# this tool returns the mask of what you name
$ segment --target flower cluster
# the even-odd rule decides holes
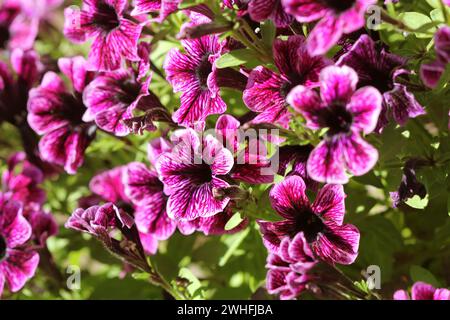
[[[448,110],[449,85],[450,35],[448,1],[435,1],[422,5],[420,11],[430,10],[430,22],[418,27],[397,11],[409,12],[414,5],[393,1],[359,0],[231,0],[203,1],[163,0],[82,0],[79,7],[60,0],[24,1],[4,0],[0,6],[0,124],[21,137],[0,143],[14,149],[18,141],[23,151],[7,159],[0,197],[0,295],[6,282],[10,292],[18,292],[35,273],[41,256],[41,269],[59,274],[45,240],[59,231],[50,209],[67,215],[65,227],[101,241],[109,252],[122,260],[124,271],[141,272],[173,298],[198,298],[186,282],[186,269],[190,264],[202,278],[208,279],[231,259],[261,257],[267,262],[254,261],[264,272],[267,292],[282,299],[296,299],[307,293],[319,298],[358,299],[381,298],[365,280],[351,279],[342,270],[354,275],[363,274],[367,266],[380,263],[393,274],[394,254],[404,246],[419,250],[427,248],[438,257],[446,243],[449,171]],[[167,280],[160,269],[160,256],[172,258],[171,240],[193,238],[192,252],[206,243],[228,248],[217,264],[197,260],[201,253],[178,259],[176,268],[183,268],[177,278]],[[412,299],[450,299],[448,292],[417,281],[412,288]],[[259,274],[243,266],[233,281],[245,278],[253,293],[264,284]],[[431,224],[416,212],[426,207],[439,214]],[[373,9],[382,21],[374,28],[367,25]],[[410,299],[407,291],[396,291],[394,299]],[[435,234],[437,244],[426,247]],[[394,272],[402,278],[405,267]],[[422,266],[436,265],[419,259]],[[389,256],[371,254],[385,250]],[[221,290],[196,290],[204,294]],[[54,191],[62,186],[63,194]]]

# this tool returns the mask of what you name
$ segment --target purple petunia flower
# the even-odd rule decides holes
[[[216,199],[213,193],[214,189],[229,187],[229,183],[218,177],[228,174],[233,166],[233,156],[229,150],[213,137],[209,135],[201,139],[193,129],[178,130],[172,137],[178,139],[172,151],[161,155],[156,164],[156,169],[161,180],[164,184],[164,191],[169,197],[167,205],[167,212],[170,218],[178,220],[194,220],[200,217],[209,217],[223,211],[229,202],[230,198]]]
[[[90,68],[100,71],[109,71],[119,69],[123,58],[132,61],[138,61],[137,48],[138,40],[141,34],[142,26],[124,17],[124,11],[127,5],[127,0],[84,0],[82,10],[71,7],[65,9],[65,19],[64,34],[71,40],[78,43],[86,41],[89,38],[93,38],[91,49],[89,55],[89,60]]]
[[[73,85],[74,93],[68,92],[62,79],[55,72],[47,72],[44,77],[39,87],[31,90],[28,102],[28,122],[35,132],[43,136],[40,141],[39,148],[42,158],[47,161],[62,166],[70,174],[75,174],[78,168],[82,165],[84,158],[84,152],[94,137],[95,127],[82,121],[82,117],[86,109],[81,98],[81,93],[92,76],[85,68],[85,60],[81,57],[59,59],[58,63],[61,71],[70,79]]]
[[[117,136],[124,136],[129,134],[130,130],[123,120],[133,119],[133,110],[137,109],[146,110],[152,103],[147,100],[149,97],[149,88],[151,76],[147,77],[146,79],[138,80],[135,74],[130,70],[123,69],[112,72],[104,73],[97,76],[86,88],[83,93],[83,101],[88,109],[82,119],[87,122],[95,120],[95,122],[100,128]]]
[[[3,190],[6,197],[19,202],[25,207],[32,210],[40,208],[46,199],[45,191],[38,185],[43,181],[44,177],[43,172],[38,167],[27,161],[25,153],[19,152],[10,157],[7,162],[8,168],[3,172],[2,179]],[[17,171],[18,167],[22,169],[18,173]]]
[[[172,49],[168,54],[164,64],[167,79],[173,87],[174,92],[181,92],[181,103],[180,107],[173,115],[174,122],[184,126],[191,126],[198,125],[202,128],[208,115],[225,113],[227,106],[220,96],[219,87],[217,81],[217,70],[213,63],[219,58],[221,49],[218,36],[210,35],[194,39],[181,41],[186,53],[182,53],[177,49]]]
[[[274,22],[275,26],[281,28],[289,26],[293,21],[294,17],[285,11],[282,5],[282,0],[248,0],[248,11],[250,16],[252,20],[259,22],[270,19]]]
[[[178,5],[182,0],[134,0],[133,2],[134,8],[131,13],[132,17],[133,16],[150,13],[157,13],[160,15],[153,20],[160,23],[163,21],[172,13],[178,10]]]
[[[351,0],[333,1],[311,0],[282,0],[286,11],[294,16],[300,23],[309,23],[318,20],[320,20],[309,35],[307,43],[308,50],[311,55],[320,55],[324,54],[338,42],[343,34],[349,34],[361,28],[365,25],[365,13],[368,7],[375,4],[377,0]]]
[[[346,169],[355,176],[363,175],[373,168],[378,158],[377,150],[361,138],[360,132],[367,134],[374,130],[381,110],[382,96],[375,88],[367,86],[355,91],[358,80],[358,76],[354,70],[346,66],[342,67],[330,66],[322,71],[320,77],[320,96],[313,90],[304,86],[299,86],[293,89],[287,99],[290,104],[307,119],[307,127],[314,129],[328,128],[323,140],[312,152],[307,163],[307,172],[315,181],[340,184],[348,182]]]
[[[286,237],[282,239],[278,253],[269,253],[266,266],[268,270],[266,278],[266,287],[269,293],[279,295],[281,300],[289,300],[294,299],[307,289],[309,284],[314,281],[314,275],[308,274],[318,262],[314,256],[302,231],[300,232],[292,239]]]
[[[0,297],[4,289],[5,282],[7,283],[11,292],[16,292],[20,290],[29,279],[33,277],[39,262],[39,255],[24,245],[30,238],[32,231],[31,226],[23,216],[21,204],[15,201],[9,201],[2,195],[0,195]]]
[[[394,293],[394,300],[450,300],[450,290],[444,288],[436,289],[432,285],[422,282],[417,282],[412,286],[411,293],[411,298],[406,290],[399,290]]]
[[[407,75],[411,73],[404,68],[407,62],[405,58],[386,52],[385,49],[378,48],[376,43],[367,35],[362,35],[349,51],[341,56],[336,65],[346,65],[352,68],[358,73],[359,79],[358,87],[370,85],[378,89],[383,95],[383,108],[376,131],[380,131],[387,123],[387,112],[390,110],[395,121],[403,126],[409,118],[414,118],[426,112],[405,85],[399,82],[399,78],[403,75]]]
[[[259,113],[257,117],[253,120],[253,123],[280,123],[283,127],[288,127],[290,115],[286,98],[292,88],[298,85],[304,85],[308,87],[315,87],[318,83],[320,71],[330,63],[324,57],[311,57],[307,52],[305,44],[305,39],[301,36],[290,36],[287,41],[276,39],[273,46],[275,64],[279,70],[279,74],[265,67],[261,66],[257,67],[250,73],[247,85],[243,95],[243,100],[250,110]]]
[[[435,88],[438,84],[440,79],[445,71],[446,66],[450,61],[450,27],[444,26],[439,29],[436,33],[434,37],[437,59],[433,62],[421,65],[420,71],[421,77],[425,85],[431,88]]]
[[[273,207],[284,220],[277,222],[271,222],[259,221],[264,243],[270,252],[279,253],[283,237],[294,238],[299,232],[303,232],[305,238],[316,256],[325,261],[330,263],[351,264],[357,258],[360,234],[355,226],[348,224],[342,224],[345,212],[345,194],[342,185],[325,185],[318,193],[314,203],[310,203],[306,195],[306,186],[302,178],[298,176],[289,176],[282,182],[274,186],[270,193],[270,199]]]
[[[0,48],[19,49],[27,50],[32,48],[39,29],[40,16],[33,14],[29,11],[27,6],[31,4],[25,4],[25,1],[9,0],[5,0],[0,6]],[[51,7],[47,8],[51,10]]]
[[[232,179],[251,184],[272,183],[274,178],[274,173],[271,167],[271,163],[267,156],[267,150],[259,142],[257,137],[246,137],[252,139],[242,147],[245,137],[245,133],[241,127],[240,122],[232,116],[228,115],[221,115],[216,123],[215,132],[217,139],[234,155],[234,164],[229,174]]]

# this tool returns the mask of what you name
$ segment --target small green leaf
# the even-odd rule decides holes
[[[224,229],[227,231],[234,229],[236,227],[244,220],[241,215],[240,212],[236,212],[228,221],[225,226]]]
[[[421,199],[418,195],[415,195],[415,196],[407,200],[406,203],[409,206],[413,208],[421,210],[427,207],[429,201],[428,196],[428,194],[425,198]]]
[[[241,65],[251,61],[255,59],[255,57],[252,51],[248,49],[238,49],[240,50],[235,50],[225,54],[220,57],[216,62],[216,67],[220,69],[230,67],[240,66]]]

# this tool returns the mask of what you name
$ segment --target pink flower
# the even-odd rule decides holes
[[[450,290],[443,288],[436,289],[432,285],[422,282],[417,282],[412,286],[411,293],[411,298],[406,290],[399,290],[394,293],[394,300],[450,300]]]
[[[439,29],[434,36],[435,46],[437,57],[435,61],[426,64],[422,64],[420,71],[421,77],[425,85],[431,88],[435,88],[438,84],[445,70],[447,64],[450,63],[450,27],[444,26]]]
[[[311,271],[318,262],[315,258],[305,238],[304,234],[300,232],[292,239],[286,237],[281,241],[280,250],[276,253],[269,253],[266,266],[268,270],[266,278],[266,287],[269,293],[279,295],[281,300],[289,300],[294,299],[307,289],[309,284],[314,281],[314,276]]]
[[[166,19],[170,14],[178,10],[178,5],[182,0],[133,0],[134,9],[132,10],[131,15],[135,16],[148,13],[155,13],[159,16],[153,20],[160,23]]]
[[[286,12],[291,13],[300,23],[309,23],[315,21],[320,20],[309,35],[307,43],[308,50],[311,55],[319,55],[324,54],[338,42],[343,34],[349,34],[363,27],[365,23],[365,19],[364,14],[368,7],[375,4],[377,0],[328,0],[324,1],[320,0],[283,0],[282,2]]]
[[[83,7],[81,11],[70,7],[65,10],[65,19],[64,34],[71,40],[78,43],[84,42],[89,38],[93,38],[89,59],[90,68],[100,71],[109,71],[119,69],[124,58],[131,61],[138,61],[137,48],[138,40],[141,34],[142,26],[122,16],[127,5],[127,0],[83,0]]]
[[[252,121],[255,123],[280,123],[283,127],[288,127],[290,115],[286,98],[292,88],[298,85],[303,85],[309,87],[314,87],[318,85],[320,71],[326,66],[331,63],[322,57],[312,57],[306,52],[305,39],[301,36],[290,36],[287,41],[277,39],[274,41],[273,48],[275,64],[279,71],[279,74],[265,67],[261,66],[257,67],[250,73],[247,85],[243,95],[243,100],[250,110],[258,113],[258,116]]]
[[[329,263],[352,264],[358,255],[360,233],[355,226],[343,223],[345,211],[345,204],[344,200],[346,196],[341,185],[325,185],[318,193],[315,201],[311,204],[306,195],[306,186],[302,178],[298,176],[289,176],[282,182],[275,185],[270,193],[270,199],[273,207],[284,220],[277,222],[271,222],[259,221],[264,242],[269,251],[276,253],[280,251],[283,238],[287,237],[293,239],[299,232],[303,232],[304,236],[312,251],[317,257]]]
[[[47,161],[62,166],[70,174],[74,174],[84,161],[84,152],[94,137],[95,127],[82,121],[82,117],[86,109],[81,99],[81,93],[92,76],[85,68],[85,60],[81,57],[59,59],[59,68],[72,82],[74,92],[69,92],[60,76],[53,72],[46,73],[39,87],[31,89],[28,104],[28,123],[34,131],[43,136],[39,143],[39,148],[42,158]]]
[[[23,288],[26,282],[33,277],[39,262],[39,255],[35,252],[26,247],[26,243],[30,238],[32,232],[32,228],[22,214],[22,208],[21,204],[15,201],[9,201],[2,195],[0,195],[0,297],[4,289],[5,282],[7,283],[11,292],[16,292]]]
[[[373,168],[378,158],[377,150],[361,138],[360,132],[368,134],[374,130],[381,110],[382,96],[374,87],[367,86],[355,91],[358,81],[358,77],[355,71],[348,67],[331,66],[322,70],[320,77],[320,96],[313,90],[304,86],[299,86],[293,89],[287,98],[289,103],[306,118],[308,128],[315,129],[328,128],[323,140],[312,152],[307,163],[307,171],[311,178],[320,182],[340,184],[349,182],[346,170],[357,176],[363,175]]]
[[[282,0],[249,0],[248,3],[248,11],[250,16],[252,20],[260,22],[265,20],[270,19],[274,22],[275,26],[280,27],[280,28],[289,26],[293,22],[294,18],[290,14],[286,13],[282,5]]]
[[[156,166],[159,177],[164,184],[164,191],[169,197],[167,205],[167,212],[170,218],[178,220],[194,220],[200,217],[206,218],[217,214],[223,211],[229,202],[230,198],[218,199],[214,197],[214,189],[229,187],[228,183],[219,177],[228,174],[233,166],[233,157],[230,151],[224,148],[222,144],[210,135],[201,139],[193,129],[178,130],[174,135],[178,140],[171,152],[163,154],[159,157]]]

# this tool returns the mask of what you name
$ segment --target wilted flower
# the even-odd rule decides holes
[[[161,180],[164,184],[164,191],[169,197],[167,205],[167,212],[170,217],[177,220],[195,220],[196,218],[212,216],[223,211],[230,199],[216,199],[213,193],[214,189],[229,187],[228,183],[219,177],[228,174],[233,166],[233,157],[230,151],[212,136],[208,135],[201,139],[193,129],[178,130],[174,135],[178,140],[172,151],[161,155],[156,164],[156,169]]]
[[[255,123],[278,123],[285,127],[288,127],[290,115],[286,98],[292,88],[298,85],[303,85],[309,87],[314,87],[318,85],[320,71],[330,63],[324,57],[312,57],[306,52],[305,39],[301,36],[290,36],[287,41],[275,39],[273,48],[275,64],[279,71],[279,74],[263,66],[257,67],[250,73],[247,86],[244,92],[243,99],[246,105],[253,111],[259,113],[257,117],[251,122]]]
[[[47,161],[62,166],[70,174],[74,174],[84,161],[84,152],[94,137],[95,128],[92,124],[84,123],[81,118],[86,110],[81,98],[81,93],[92,76],[85,68],[85,60],[81,57],[59,59],[59,68],[72,82],[74,92],[68,92],[61,77],[53,72],[47,72],[38,87],[31,90],[28,102],[28,123],[38,134],[43,135],[39,144],[39,148],[42,158]]]
[[[273,252],[269,253],[266,267],[268,270],[266,280],[266,287],[269,293],[279,295],[281,299],[286,300],[294,299],[308,289],[308,284],[314,282],[315,276],[309,273],[318,262],[314,256],[303,233],[299,232],[293,239],[286,237],[281,240],[279,252]]]
[[[415,282],[411,289],[411,298],[406,290],[399,290],[394,293],[394,300],[450,300],[450,290],[443,288],[436,289],[432,285],[422,282]]]
[[[284,237],[294,238],[299,232],[303,232],[305,238],[315,255],[319,258],[329,263],[352,264],[358,255],[360,233],[355,226],[343,223],[345,211],[345,204],[344,200],[346,196],[341,185],[325,185],[318,193],[315,201],[311,204],[306,195],[306,186],[302,178],[294,175],[286,178],[283,182],[276,184],[270,192],[270,199],[273,207],[284,220],[277,222],[271,222],[259,221],[265,245],[270,251],[276,253],[281,251],[280,246]]]
[[[84,42],[89,38],[93,38],[89,58],[90,68],[100,71],[109,71],[119,69],[123,59],[134,61],[138,61],[137,48],[138,40],[141,34],[142,26],[124,17],[124,11],[127,5],[127,0],[84,0],[82,10],[72,7],[66,8],[65,13],[65,19],[64,34],[71,40],[78,43]]]
[[[382,96],[375,88],[367,86],[355,91],[358,80],[358,76],[354,70],[346,66],[342,67],[330,66],[322,71],[320,77],[320,96],[313,90],[304,86],[299,86],[293,89],[288,97],[288,102],[307,119],[307,127],[314,129],[328,128],[324,139],[312,152],[307,163],[307,172],[315,181],[330,183],[347,183],[348,179],[345,169],[357,176],[363,175],[373,168],[378,158],[377,150],[361,138],[360,132],[370,133],[375,129],[381,109]]]
[[[39,262],[39,255],[26,246],[26,242],[30,239],[32,228],[22,214],[22,208],[21,204],[15,201],[9,201],[2,195],[0,195],[0,297],[4,289],[5,282],[7,283],[11,292],[16,292],[20,290],[29,279],[33,277]]]
[[[392,112],[394,120],[401,125],[404,125],[409,118],[414,118],[426,112],[405,85],[400,82],[401,76],[411,74],[408,70],[404,69],[407,62],[405,58],[392,54],[381,48],[367,35],[362,35],[359,39],[348,52],[341,56],[337,63],[339,65],[346,65],[354,69],[357,73],[359,78],[358,87],[368,86],[372,86],[378,89],[383,96],[383,109],[377,127],[378,132],[387,124],[388,112]]]
[[[286,11],[294,16],[300,23],[309,23],[318,20],[320,20],[316,25],[309,35],[307,43],[308,51],[313,55],[320,55],[325,53],[339,41],[343,34],[351,33],[361,28],[365,25],[365,13],[368,7],[375,4],[377,0],[349,0],[333,1],[311,0],[283,0],[283,5]]]

